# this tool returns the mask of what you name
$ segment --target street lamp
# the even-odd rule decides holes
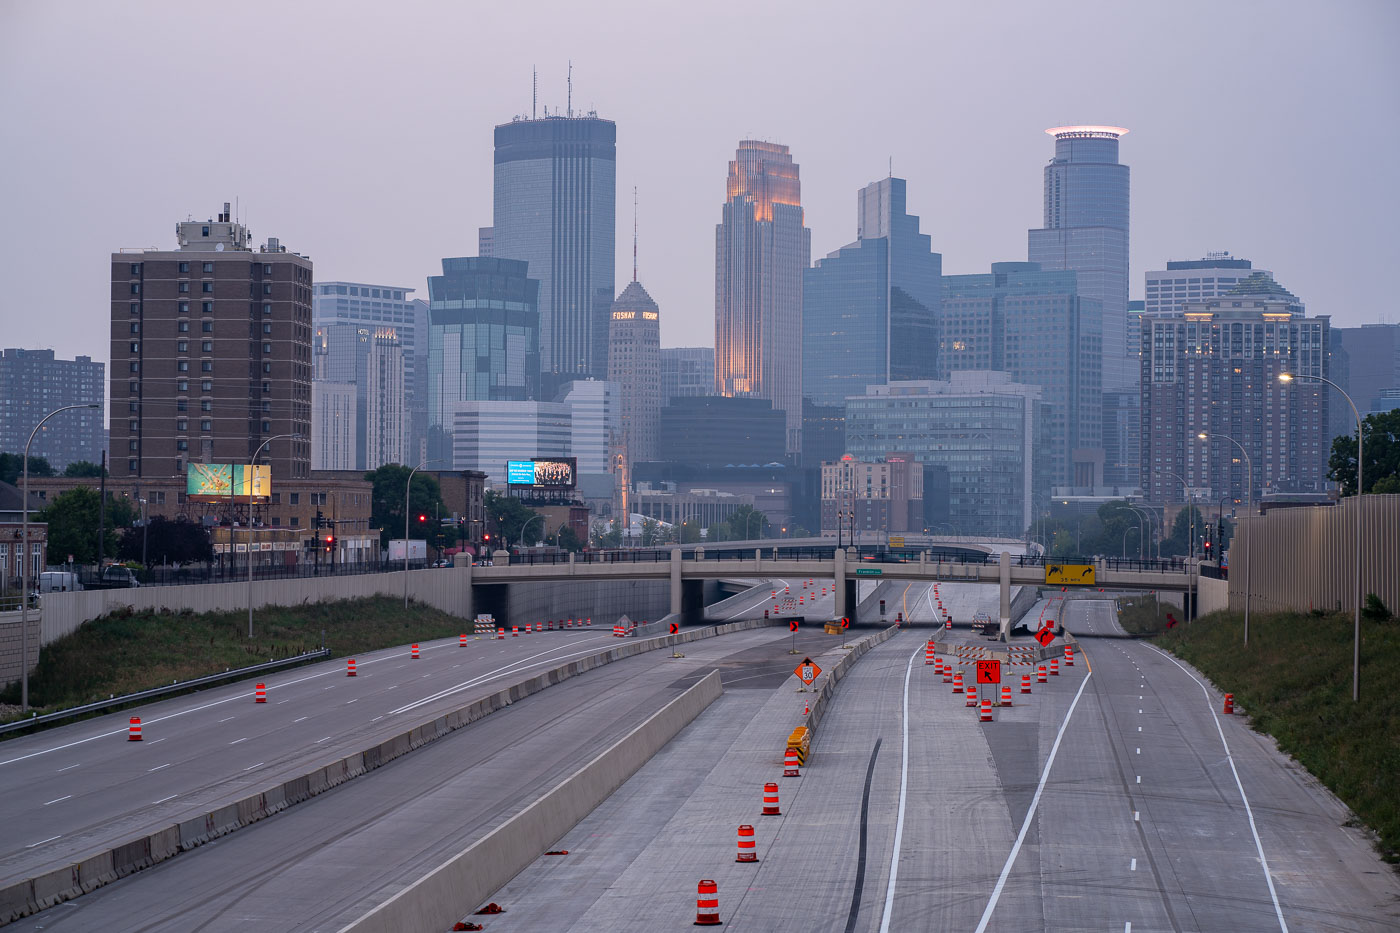
[[[1182,484],[1183,488],[1183,495],[1187,498],[1188,522],[1188,583],[1187,598],[1190,605],[1185,612],[1188,623],[1192,617],[1191,608],[1194,608],[1194,599],[1191,587],[1191,564],[1195,556],[1195,525],[1194,496],[1190,491],[1191,487],[1181,475],[1171,471],[1163,470],[1152,471],[1159,475],[1169,475]],[[1165,536],[1165,513],[1163,517],[1163,536]],[[1165,512],[1165,501],[1163,507]]]
[[[522,526],[517,540],[518,546],[525,546],[525,530],[528,529],[529,525],[536,520],[543,520],[545,513],[537,513],[527,520]]]
[[[273,436],[262,442],[250,459],[249,470],[250,475],[246,479],[248,487],[248,545],[247,566],[248,638],[253,639],[253,600],[252,596],[253,572],[253,508],[257,457],[273,440],[289,438],[301,438],[300,433],[287,433]],[[230,547],[233,551],[232,528],[230,525]],[[144,563],[144,539],[143,535],[143,565]],[[144,517],[144,499],[143,501],[143,519]]]
[[[139,502],[141,506],[141,519],[143,532],[142,543],[142,557],[141,562],[143,571],[147,572],[147,578],[149,581],[149,571],[147,565],[148,520],[147,515],[147,506],[148,500],[140,497]]]
[[[403,585],[404,609],[408,610],[408,587],[410,500],[412,478],[419,470],[430,463],[441,463],[439,459],[423,460],[411,470],[406,483],[405,496],[405,521],[404,544],[404,576]]]
[[[1203,441],[1213,438],[1227,439],[1238,448],[1244,458],[1247,472],[1246,483],[1246,514],[1252,510],[1252,461],[1243,445],[1227,435],[1210,432],[1199,432],[1196,437]],[[1252,550],[1249,540],[1249,535],[1246,534],[1243,559],[1245,599],[1244,604],[1244,647],[1248,646],[1250,603],[1251,594],[1250,589],[1251,554]]]
[[[28,485],[30,449],[34,438],[44,423],[50,418],[64,411],[80,409],[101,409],[100,404],[81,404],[61,407],[48,413],[35,425],[25,445],[22,464],[22,530],[20,543],[21,585],[21,648],[20,663],[22,675],[21,703],[22,711],[28,710],[27,620],[29,567],[30,561],[28,533],[29,489]]]
[[[1316,375],[1302,376],[1282,372],[1278,377],[1281,382],[1288,383],[1298,379],[1308,379],[1326,383],[1339,391],[1347,401],[1356,417],[1358,450],[1357,465],[1355,587],[1353,664],[1353,702],[1359,702],[1360,615],[1363,595],[1362,586],[1362,510],[1364,489],[1363,476],[1363,422],[1355,403],[1347,392],[1331,380]]]

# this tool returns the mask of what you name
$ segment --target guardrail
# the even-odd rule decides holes
[[[323,648],[288,658],[263,663],[147,690],[85,705],[0,725],[0,734],[60,721],[126,704],[155,698],[193,688],[214,684],[221,681],[235,679],[308,661],[330,657],[330,648]]]

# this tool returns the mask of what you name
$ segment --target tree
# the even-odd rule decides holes
[[[365,479],[372,483],[371,522],[381,530],[381,547],[386,547],[389,539],[402,537],[405,517],[404,509],[405,491],[411,469],[400,464],[387,464],[365,474]],[[440,517],[442,506],[439,484],[434,477],[420,473],[413,475],[412,488],[409,497],[410,537],[435,541],[441,533]],[[426,516],[426,521],[419,521],[419,516]]]
[[[1173,521],[1171,531],[1162,543],[1162,552],[1164,556],[1187,556],[1191,553],[1190,538],[1192,519],[1193,514],[1195,531],[1198,537],[1204,533],[1206,525],[1206,519],[1199,509],[1194,506],[1188,506],[1177,513]],[[1200,545],[1195,548],[1197,556],[1202,556]]]
[[[1366,416],[1363,423],[1365,466],[1364,472],[1365,492],[1380,494],[1400,492],[1400,408]],[[1343,496],[1356,495],[1356,438],[1353,433],[1334,438],[1328,464],[1330,478],[1339,483]]]
[[[63,477],[86,478],[100,478],[105,474],[102,465],[84,460],[70,462],[62,473]]]
[[[560,549],[571,552],[577,552],[583,549],[584,543],[570,525],[566,525],[558,531],[558,540],[557,544]]]
[[[97,562],[100,495],[97,490],[87,487],[77,487],[54,498],[48,506],[34,515],[33,520],[48,523],[48,549],[51,561],[62,562],[71,553],[76,563],[89,564]],[[104,555],[116,556],[118,544],[118,531],[130,525],[135,517],[135,510],[128,499],[114,497],[109,493],[105,516]]]
[[[662,529],[660,523],[654,519],[650,518],[645,518],[641,525],[641,535],[642,539],[641,543],[643,547],[650,547],[659,544],[662,536]]]
[[[0,453],[0,481],[14,485],[19,485],[22,477],[24,457],[20,454]],[[29,456],[29,476],[34,477],[50,477],[54,475],[54,470],[45,458],[37,456]]]
[[[620,548],[622,541],[622,529],[620,521],[614,521],[611,530],[604,532],[600,528],[593,533],[593,543],[595,547],[604,548]]]
[[[689,520],[682,522],[680,528],[680,543],[685,544],[695,544],[700,543],[702,539],[701,528],[699,522],[695,520]]]
[[[721,542],[731,540],[732,534],[730,525],[725,522],[717,522],[709,526],[706,530],[706,542],[709,543]]]
[[[735,540],[749,540],[766,537],[765,531],[768,524],[766,516],[750,505],[744,504],[735,509],[730,515],[727,521]]]
[[[144,549],[147,566],[208,562],[214,558],[208,530],[202,525],[184,518],[170,520],[157,515],[149,520],[147,527],[129,527],[122,536],[117,555],[123,560],[141,561]]]
[[[515,497],[503,496],[488,490],[485,494],[485,507],[489,523],[502,548],[513,543],[524,546],[540,540],[547,534],[541,514],[527,507]],[[532,536],[530,541],[521,541],[522,532],[527,532]]]

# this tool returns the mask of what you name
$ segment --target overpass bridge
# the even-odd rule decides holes
[[[507,585],[534,582],[669,580],[671,613],[689,625],[702,621],[704,584],[708,581],[750,579],[756,581],[791,578],[835,580],[835,617],[855,616],[857,581],[955,582],[999,585],[1002,626],[1009,626],[1011,586],[1064,586],[1072,589],[1192,591],[1198,571],[1184,562],[1101,559],[1087,564],[1048,563],[1038,555],[988,554],[984,560],[945,560],[927,551],[863,550],[858,554],[839,548],[791,550],[759,547],[741,553],[731,549],[719,554],[707,554],[703,548],[661,551],[512,556],[497,551],[492,566],[460,567],[472,594],[473,612],[492,612],[502,618],[508,618]]]

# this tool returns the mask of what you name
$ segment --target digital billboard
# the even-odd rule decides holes
[[[572,489],[576,484],[576,460],[571,458],[521,461],[507,461],[507,481],[510,485],[525,486],[542,489]]]
[[[258,501],[269,499],[271,491],[271,465],[260,465],[250,468],[243,464],[216,464],[190,463],[187,469],[187,497],[192,501],[214,501],[234,497],[245,500],[249,494],[249,478],[251,474],[253,500]]]

